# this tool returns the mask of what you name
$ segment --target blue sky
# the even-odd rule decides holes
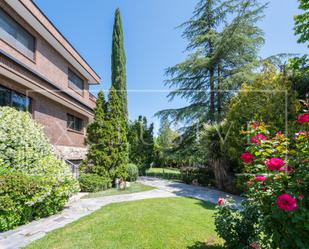
[[[81,54],[102,78],[102,86],[91,88],[95,92],[99,89],[109,89],[111,73],[110,65],[111,51],[111,42],[114,12],[118,6],[121,10],[125,40],[125,45],[127,60],[127,82],[129,102],[129,110],[130,118],[134,119],[140,114],[145,115],[148,119],[157,123],[153,116],[155,112],[162,109],[181,106],[184,102],[180,101],[169,103],[166,98],[168,90],[164,85],[164,72],[166,68],[182,61],[185,57],[184,50],[187,42],[181,38],[182,30],[175,28],[191,17],[195,5],[198,0],[93,0],[89,1],[81,0],[55,0],[51,1],[43,0],[34,0],[56,26]],[[280,53],[308,53],[306,46],[297,44],[293,31],[293,16],[299,12],[297,0],[270,0],[270,4],[265,13],[265,19],[260,23],[260,27],[264,30],[266,42],[259,55],[265,57]]]

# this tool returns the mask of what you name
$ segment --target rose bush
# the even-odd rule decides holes
[[[296,123],[300,131],[290,137],[285,136],[280,132],[274,133],[270,132],[265,124],[255,122],[250,125],[250,129],[242,132],[245,136],[248,145],[245,152],[241,155],[241,159],[244,163],[244,171],[247,179],[245,196],[246,200],[237,211],[233,205],[232,210],[226,211],[232,208],[228,201],[220,200],[216,217],[217,232],[226,240],[227,247],[232,248],[279,248],[283,249],[294,248],[308,248],[309,242],[309,226],[308,197],[309,193],[308,189],[309,177],[309,148],[308,133],[309,121],[308,117],[309,113],[298,115]],[[246,225],[252,234],[246,234],[247,240],[246,244],[242,238],[232,240],[231,238],[226,239],[226,231],[229,229],[233,230],[236,237],[242,233],[239,226],[234,226],[247,217],[250,212],[251,221],[253,228]],[[238,223],[228,224],[225,214],[233,215],[237,217]],[[218,225],[219,219],[223,224]]]

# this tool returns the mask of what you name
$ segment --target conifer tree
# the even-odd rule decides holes
[[[108,134],[109,134],[108,126],[106,122],[107,108],[107,104],[105,100],[103,91],[100,91],[97,98],[96,102],[96,106],[94,110],[95,114],[94,117],[94,121],[88,125],[87,129],[87,133],[85,141],[86,145],[88,145],[88,149],[87,158],[84,162],[84,166],[86,166],[85,172],[95,173],[102,176],[109,177],[108,166],[107,168],[108,160],[108,153],[106,150],[106,146],[109,140]]]
[[[200,121],[207,122],[211,122],[224,118],[224,105],[232,95],[224,90],[237,90],[242,82],[249,80],[252,75],[252,69],[257,60],[257,54],[259,47],[264,43],[262,32],[256,25],[257,21],[262,17],[265,5],[260,6],[257,0],[199,0],[192,18],[181,26],[185,28],[183,35],[188,41],[187,51],[190,53],[188,57],[185,61],[167,69],[166,73],[169,78],[167,82],[168,87],[176,89],[168,95],[171,100],[176,97],[180,97],[188,101],[188,105],[182,108],[165,110],[158,113],[160,116],[165,118],[170,117],[174,120],[182,120],[196,122]]]
[[[127,96],[126,77],[126,57],[124,47],[124,40],[120,10],[118,8],[115,13],[114,26],[113,30],[112,45],[112,84],[116,91],[120,99],[123,111],[123,115],[128,118]]]
[[[148,125],[146,117],[139,116],[138,119],[130,123],[128,127],[129,154],[129,158],[130,162],[134,163],[140,166],[144,166],[145,165],[149,166],[153,162],[154,152],[154,145],[153,128],[153,124]]]
[[[106,148],[108,156],[108,171],[112,179],[116,178],[124,178],[126,175],[126,169],[128,162],[128,153],[127,130],[127,119],[123,114],[122,103],[120,98],[117,93],[116,89],[112,85],[109,92],[108,109],[107,119],[106,121],[108,128],[108,136],[109,140]]]

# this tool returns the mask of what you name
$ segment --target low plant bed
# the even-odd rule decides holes
[[[130,183],[130,187],[123,189],[118,189],[114,188],[103,191],[102,191],[91,193],[90,193],[82,198],[94,198],[108,196],[126,194],[128,194],[140,192],[147,191],[155,189],[154,187],[149,186],[134,182],[135,183]]]

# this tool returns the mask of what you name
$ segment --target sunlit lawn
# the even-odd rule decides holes
[[[94,198],[107,196],[116,195],[127,194],[140,192],[147,191],[155,189],[155,188],[150,186],[144,185],[140,183],[134,182],[136,183],[131,183],[129,188],[123,189],[118,189],[114,188],[99,192],[91,193],[84,197],[85,198]]]
[[[210,248],[222,248],[217,245],[222,242],[216,235],[213,216],[214,212],[214,205],[209,203],[194,199],[188,198],[164,198],[162,199],[151,199],[131,202],[117,203],[106,206],[90,215],[83,218],[60,229],[53,231],[43,238],[25,248],[30,249],[117,249],[181,249],[188,248],[195,249]]]

